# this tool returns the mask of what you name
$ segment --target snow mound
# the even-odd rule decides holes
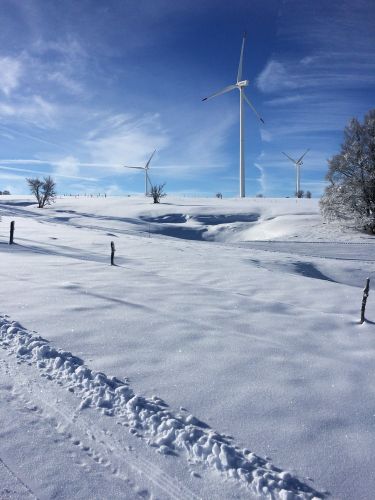
[[[128,383],[100,372],[96,372],[85,366],[83,360],[66,351],[56,349],[45,339],[23,328],[19,323],[0,315],[0,345],[23,361],[35,364],[44,376],[64,386],[80,398],[79,412],[88,407],[95,408],[106,415],[116,417],[121,424],[129,428],[130,433],[143,438],[161,454],[173,455],[179,452],[184,453],[189,461],[214,469],[247,486],[255,494],[269,498],[285,500],[301,500],[325,498],[325,494],[316,491],[291,474],[276,467],[271,463],[246,449],[240,449],[226,437],[214,431],[194,416],[185,411],[173,411],[159,398],[155,396],[149,399],[134,393]]]

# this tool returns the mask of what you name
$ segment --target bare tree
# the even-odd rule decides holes
[[[296,191],[295,196],[298,198],[303,198],[304,196],[304,190],[298,190],[300,191]]]
[[[164,191],[165,182],[163,184],[151,186],[150,194],[153,198],[154,203],[159,203],[161,198],[166,196],[166,194]]]
[[[312,193],[308,190],[307,192],[306,190],[305,196],[306,198],[311,199],[312,197]]]
[[[56,185],[54,181],[51,176],[46,176],[42,181],[38,178],[26,178],[30,191],[36,198],[38,203],[38,207],[41,208],[52,203],[56,196]]]

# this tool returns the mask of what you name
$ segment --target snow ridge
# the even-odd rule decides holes
[[[57,382],[76,394],[81,399],[79,411],[92,407],[102,411],[105,415],[118,417],[120,424],[128,427],[130,433],[143,438],[161,454],[175,454],[180,451],[185,453],[188,460],[216,470],[248,487],[253,493],[267,498],[285,500],[316,500],[327,496],[323,493],[318,492],[289,473],[276,467],[269,462],[246,449],[241,450],[226,437],[214,431],[195,417],[185,411],[177,412],[172,410],[159,398],[155,396],[149,399],[134,393],[128,383],[92,370],[85,366],[83,360],[66,351],[58,350],[51,346],[47,340],[25,329],[17,322],[0,315],[0,345],[14,354],[21,360],[36,364],[42,375]]]

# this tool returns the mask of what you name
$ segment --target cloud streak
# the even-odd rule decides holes
[[[70,175],[60,174],[57,172],[50,172],[42,171],[31,169],[26,169],[10,167],[0,165],[0,169],[2,170],[6,170],[14,172],[26,173],[36,175],[45,175],[43,176],[51,175],[62,178],[70,179],[74,179],[84,181],[93,182],[97,182],[98,179],[94,178],[76,176]]]

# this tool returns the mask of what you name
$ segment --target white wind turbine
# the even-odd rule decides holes
[[[243,102],[245,101],[253,111],[259,120],[264,124],[264,121],[260,116],[251,102],[247,97],[244,90],[249,84],[249,80],[242,80],[243,53],[246,37],[246,33],[244,33],[241,50],[236,83],[228,86],[221,90],[201,100],[204,101],[236,89],[240,90],[240,196],[241,198],[245,197],[245,166],[244,143],[244,113]]]
[[[289,155],[284,152],[282,152],[296,167],[296,197],[298,197],[298,193],[300,192],[300,168],[303,164],[303,159],[309,150],[308,148],[303,155],[297,160],[295,160],[289,156]]]
[[[149,171],[151,161],[156,151],[157,150],[154,150],[144,167],[123,165],[124,168],[129,168],[141,170],[144,170],[145,174],[145,196],[148,196],[149,192],[148,186],[150,185],[152,188],[152,184],[150,178],[148,174],[148,169]]]

